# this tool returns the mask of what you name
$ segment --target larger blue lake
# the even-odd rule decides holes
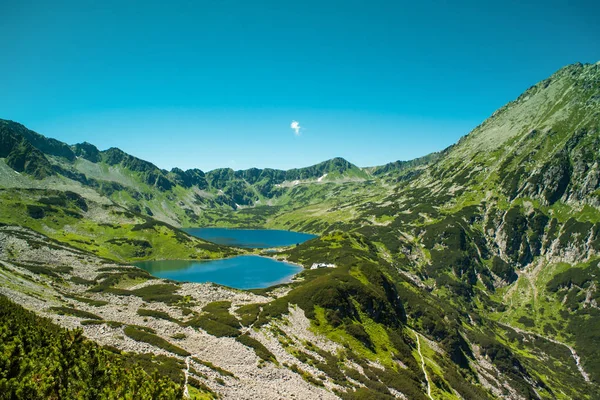
[[[263,288],[290,281],[293,276],[302,270],[301,267],[269,258],[252,255],[244,255],[226,259],[197,261],[183,260],[169,260],[140,262],[135,265],[154,276],[172,280],[202,283],[211,282],[239,289],[246,289]],[[316,235],[282,230],[244,229],[209,228],[192,228],[184,230],[194,236],[219,244],[247,248],[269,248],[293,245],[304,242],[317,236]]]
[[[157,277],[179,281],[196,282],[200,283],[211,282],[239,289],[246,289],[263,288],[290,281],[293,276],[302,270],[302,268],[288,263],[278,261],[270,258],[252,255],[245,255],[226,259],[203,261],[173,260],[139,262],[135,265],[147,271],[152,275]]]
[[[192,235],[211,242],[224,245],[246,248],[265,248],[289,246],[304,242],[316,237],[316,235],[305,233],[281,230],[255,229],[239,229],[217,228],[188,228],[183,230]]]

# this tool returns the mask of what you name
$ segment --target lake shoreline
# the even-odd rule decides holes
[[[144,260],[130,264],[144,270],[154,277],[182,282],[204,283],[209,282],[241,290],[260,289],[283,284],[289,284],[294,282],[298,279],[297,275],[306,269],[304,265],[296,262],[289,261],[285,252],[294,246],[317,237],[314,235],[282,230],[256,230],[220,228],[211,229],[205,228],[192,228],[184,231],[188,234],[220,245],[229,246],[238,250],[238,254],[220,258],[198,259]]]
[[[267,249],[293,246],[318,237],[317,235],[307,233],[276,229],[256,229],[205,227],[199,227],[197,228],[181,228],[186,233],[200,239],[223,246],[235,247],[245,249]]]
[[[255,231],[286,232],[290,232],[302,234],[307,235],[319,236],[320,235],[312,232],[294,231],[278,228],[267,228],[259,226],[246,226],[242,227],[232,226],[231,227],[225,226],[211,226],[193,227],[187,226],[184,227],[177,228],[184,231],[184,232],[190,229],[220,229],[236,231],[244,230],[249,231]]]

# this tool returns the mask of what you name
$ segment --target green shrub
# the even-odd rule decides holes
[[[199,359],[193,356],[192,360],[197,363],[205,366],[212,370],[213,370],[217,372],[223,376],[235,377],[235,375],[231,372],[227,370],[221,368],[215,365],[210,362]]]
[[[158,284],[154,285],[147,286],[131,291],[135,295],[142,298],[145,302],[162,302],[169,305],[174,304],[183,300],[183,296],[174,293],[179,289],[179,286],[172,284]]]
[[[172,381],[182,385],[184,383],[185,377],[183,371],[186,367],[185,362],[177,358],[164,355],[157,355],[150,353],[129,353],[130,357],[130,365],[136,364],[140,366],[150,375],[157,373],[162,376],[168,377]]]
[[[240,335],[240,323],[234,316],[230,314],[228,310],[231,306],[231,302],[225,301],[219,301],[207,304],[203,309],[204,314],[194,318],[187,322],[186,325],[197,328],[201,328],[211,335],[219,337],[235,337]]]
[[[265,361],[277,363],[276,357],[261,343],[257,340],[251,337],[247,334],[236,337],[237,341],[253,349],[258,357]]]
[[[135,325],[128,325],[136,329],[146,332],[155,334],[157,332],[153,328],[145,326]]]
[[[171,336],[171,337],[176,340],[182,340],[186,338],[187,336],[183,333],[177,333]]]
[[[174,345],[162,338],[152,333],[141,330],[137,327],[133,326],[127,326],[124,330],[125,334],[134,340],[144,342],[167,351],[178,355],[184,357],[190,356],[190,353],[183,349],[179,347]]]
[[[120,283],[121,281],[129,279],[137,279],[141,278],[146,279],[156,279],[151,276],[145,271],[135,268],[137,269],[131,269],[126,272],[112,273],[105,272],[100,274],[96,277],[96,285],[87,291],[94,292],[103,292],[107,291],[114,286]]]
[[[95,284],[95,281],[93,280],[89,280],[76,276],[72,276],[70,279],[70,281],[76,284],[88,286]]]
[[[124,324],[120,322],[115,321],[97,320],[84,320],[79,323],[84,326],[89,325],[100,325],[105,324],[113,328],[118,328],[123,326]]]
[[[33,205],[27,205],[27,212],[30,217],[35,219],[39,219],[44,218],[45,215],[44,208],[39,206]]]
[[[108,302],[103,300],[98,300],[90,299],[85,297],[69,294],[67,294],[63,293],[63,296],[68,298],[71,299],[96,307],[100,307],[108,304]]]
[[[141,316],[146,316],[178,323],[178,321],[170,316],[168,313],[161,311],[141,308],[137,310],[137,314]]]
[[[535,322],[534,320],[530,318],[525,316],[521,316],[517,321],[527,327],[533,327],[535,326]]]
[[[207,394],[209,395],[211,399],[218,399],[219,397],[217,393],[216,393],[209,387],[205,384],[192,377],[188,377],[188,384],[194,387],[202,392]]]
[[[492,272],[502,279],[509,283],[514,282],[518,277],[513,267],[500,258],[495,255],[492,260],[492,264],[491,268]]]
[[[44,275],[54,278],[62,279],[58,273],[61,272],[52,268],[45,266],[34,264],[29,264],[17,262],[13,261],[12,263],[17,266],[25,269],[35,274]]]
[[[108,387],[112,398],[161,399],[181,399],[183,395],[182,387],[163,375],[159,374],[146,373],[132,355],[111,352],[84,338],[82,330],[69,331],[56,325],[49,319],[39,317],[32,313],[13,303],[4,296],[0,296],[0,351],[3,360],[0,364],[0,399],[65,399],[86,398],[104,398]]]
[[[193,319],[186,323],[187,326],[191,326],[195,328],[200,328],[204,330],[208,333],[214,336],[219,337],[235,337],[241,334],[239,330],[235,328],[217,321],[211,319],[206,316],[200,316]]]
[[[253,304],[248,304],[240,307],[236,310],[236,314],[240,317],[240,321],[243,326],[249,326],[253,324],[257,320],[260,310],[263,305],[264,304],[257,303]]]
[[[92,319],[97,320],[101,320],[102,318],[92,313],[77,309],[69,307],[60,306],[58,307],[51,307],[50,309],[54,311],[60,315],[71,315],[76,317],[90,320]]]
[[[571,267],[565,271],[554,276],[547,284],[547,289],[552,292],[557,292],[559,289],[569,287],[573,285],[581,287],[585,287],[587,283],[593,279],[594,268],[590,267],[584,269],[584,268]],[[597,282],[598,278],[596,278]]]
[[[319,380],[314,378],[310,373],[301,369],[295,364],[293,364],[288,368],[292,371],[298,374],[306,381],[316,386],[320,386],[322,387],[324,386],[323,382]]]

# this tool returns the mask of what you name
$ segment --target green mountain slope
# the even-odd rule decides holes
[[[241,251],[217,245],[193,237],[167,224],[133,212],[107,201],[96,201],[85,198],[75,192],[44,189],[0,189],[0,223],[13,224],[29,228],[77,248],[108,259],[119,261],[129,261],[153,259],[199,259],[220,258],[237,254]]]
[[[46,318],[41,318],[17,305],[4,296],[0,294],[0,361],[0,399],[25,398],[32,399],[65,398],[108,399],[118,398],[161,399],[183,399],[182,382],[175,383],[169,379],[146,373],[136,362],[135,357],[118,355],[102,348],[84,338],[81,331],[68,331],[59,327]]]
[[[515,101],[502,108],[414,178],[402,182],[391,194],[371,203],[352,206],[350,199],[338,208],[351,207],[357,215],[345,222],[345,228],[369,237],[399,269],[418,277],[433,293],[456,307],[515,327],[563,343],[563,351],[572,345],[581,355],[582,376],[596,382],[600,379],[597,353],[600,321],[596,299],[597,254],[600,250],[600,215],[598,207],[599,176],[597,167],[600,145],[600,65],[577,65],[561,69],[549,79],[532,87]],[[575,274],[582,288],[575,288],[571,274]],[[503,324],[493,330],[500,336]],[[297,210],[298,220],[303,211]]]

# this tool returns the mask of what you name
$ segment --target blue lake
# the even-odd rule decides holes
[[[244,255],[226,259],[203,261],[173,260],[139,262],[134,265],[147,271],[154,276],[177,281],[198,282],[211,282],[239,289],[246,289],[263,288],[290,281],[293,276],[302,270],[302,268],[288,263],[278,261],[270,258],[252,255]]]
[[[192,235],[211,242],[224,245],[247,248],[266,248],[288,246],[304,242],[316,237],[316,235],[305,233],[281,230],[255,229],[239,229],[217,228],[188,228],[183,230]]]

